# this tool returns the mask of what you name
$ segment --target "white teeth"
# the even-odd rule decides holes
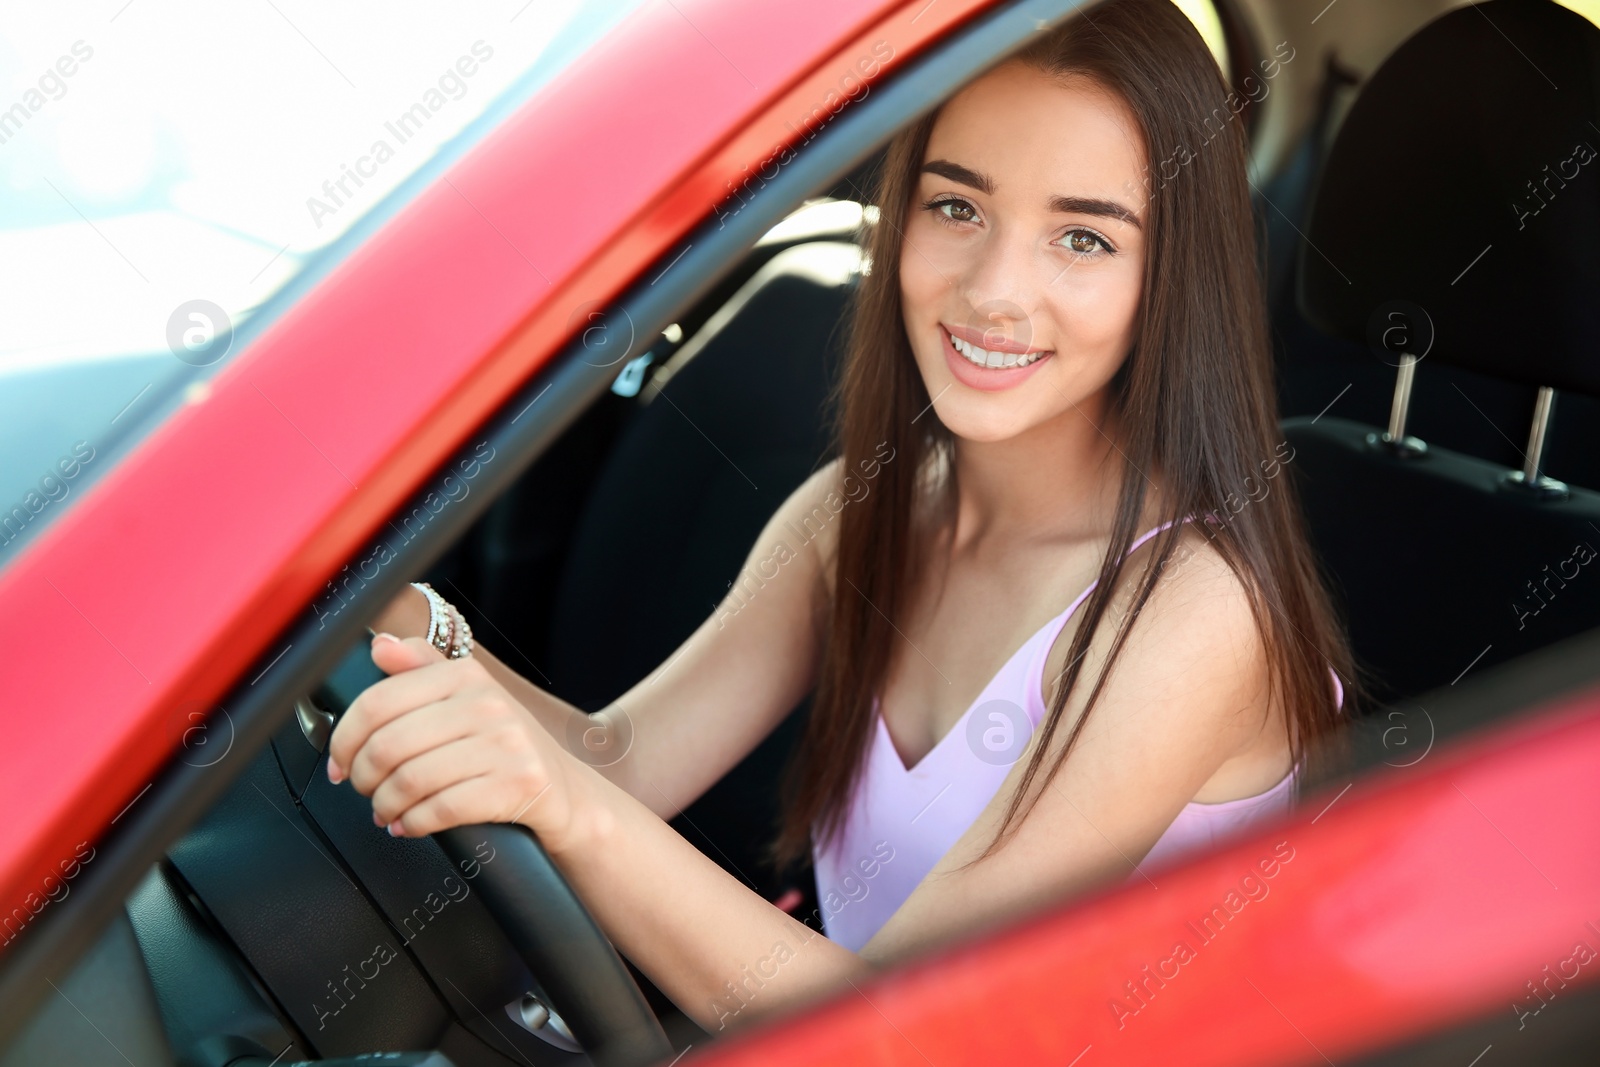
[[[991,351],[970,344],[946,331],[955,350],[968,360],[978,366],[990,368],[1008,368],[1026,366],[1036,361],[1047,353],[1041,352],[1024,355]]]

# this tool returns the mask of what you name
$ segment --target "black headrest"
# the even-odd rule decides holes
[[[1600,28],[1550,0],[1493,0],[1444,14],[1405,42],[1370,79],[1345,119],[1320,179],[1299,260],[1300,310],[1325,333],[1368,344],[1408,342],[1412,352],[1432,341],[1427,357],[1519,382],[1600,394]]]

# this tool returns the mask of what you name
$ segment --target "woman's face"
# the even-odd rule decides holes
[[[1129,352],[1144,274],[1144,151],[1137,121],[1122,100],[1083,77],[1058,80],[1013,60],[982,76],[946,103],[934,124],[906,217],[899,265],[904,321],[914,355],[939,418],[957,437],[977,442],[1009,439],[1064,415],[1102,419],[1106,386]]]

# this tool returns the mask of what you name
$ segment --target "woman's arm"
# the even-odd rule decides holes
[[[669,659],[606,708],[591,715],[532,683],[478,642],[472,656],[556,739],[659,816],[669,818],[694,801],[773,730],[809,690],[820,653],[827,598],[821,575],[837,537],[836,518],[823,503],[840,483],[837,460],[823,467],[792,493],[766,525],[721,604]],[[407,586],[372,624],[374,630],[405,638],[425,635],[428,623],[427,601],[420,591]],[[618,759],[613,746],[626,750]]]
[[[871,969],[1129,869],[1224,760],[1245,746],[1262,727],[1265,655],[1241,586],[1213,550],[1204,549],[1201,560],[1165,575],[1133,631],[1067,772],[1050,785],[1007,846],[967,870],[956,869],[986,845],[1020,776],[1021,760],[987,809],[858,955],[816,934],[728,876],[633,797],[541,730],[480,664],[445,660],[423,640],[374,641],[373,658],[391,676],[364,691],[342,719],[330,744],[330,777],[348,776],[395,832],[414,836],[465,823],[514,820],[533,829],[613,942],[683,1010],[709,1031],[722,1029],[842,988]],[[1104,626],[1087,654],[1096,670],[1111,639]]]
[[[709,1033],[745,1025],[770,1011],[793,1008],[863,977],[871,969],[863,958],[818,933],[752,892],[636,801],[605,781],[595,791],[611,790],[612,797],[588,795],[582,800],[607,814],[594,838],[574,843],[556,861],[616,945],[688,1016]]]

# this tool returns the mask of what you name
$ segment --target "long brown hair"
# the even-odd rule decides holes
[[[1010,836],[1077,742],[1135,621],[1178,544],[1185,516],[1214,514],[1226,520],[1201,526],[1247,589],[1271,665],[1268,698],[1283,695],[1291,750],[1313,776],[1344,754],[1342,721],[1365,694],[1312,553],[1287,476],[1262,497],[1239,504],[1282,458],[1271,359],[1246,168],[1246,145],[1219,68],[1195,28],[1169,0],[1111,0],[1031,42],[1016,56],[1050,76],[1086,76],[1121,97],[1139,121],[1145,142],[1148,253],[1133,346],[1108,388],[1126,456],[1109,547],[1067,654],[1067,664],[1031,757],[987,856]],[[953,476],[953,434],[936,418],[916,418],[931,404],[903,326],[899,279],[903,222],[938,110],[893,137],[876,187],[879,218],[866,237],[870,266],[857,291],[849,345],[837,393],[836,446],[845,470],[862,469],[885,440],[894,450],[871,492],[841,514],[831,622],[809,719],[784,781],[785,813],[771,856],[782,865],[802,856],[815,830],[822,848],[840,831],[864,763],[875,695],[887,673],[896,630],[930,551],[914,520],[932,491],[954,494],[953,481],[933,487],[926,472],[941,467]],[[1146,471],[1163,475],[1162,518],[1174,524],[1155,538],[1152,555],[1081,715],[1048,769],[1044,762],[1090,645],[1115,595],[1146,499]],[[1345,712],[1336,709],[1329,666],[1345,684]]]

